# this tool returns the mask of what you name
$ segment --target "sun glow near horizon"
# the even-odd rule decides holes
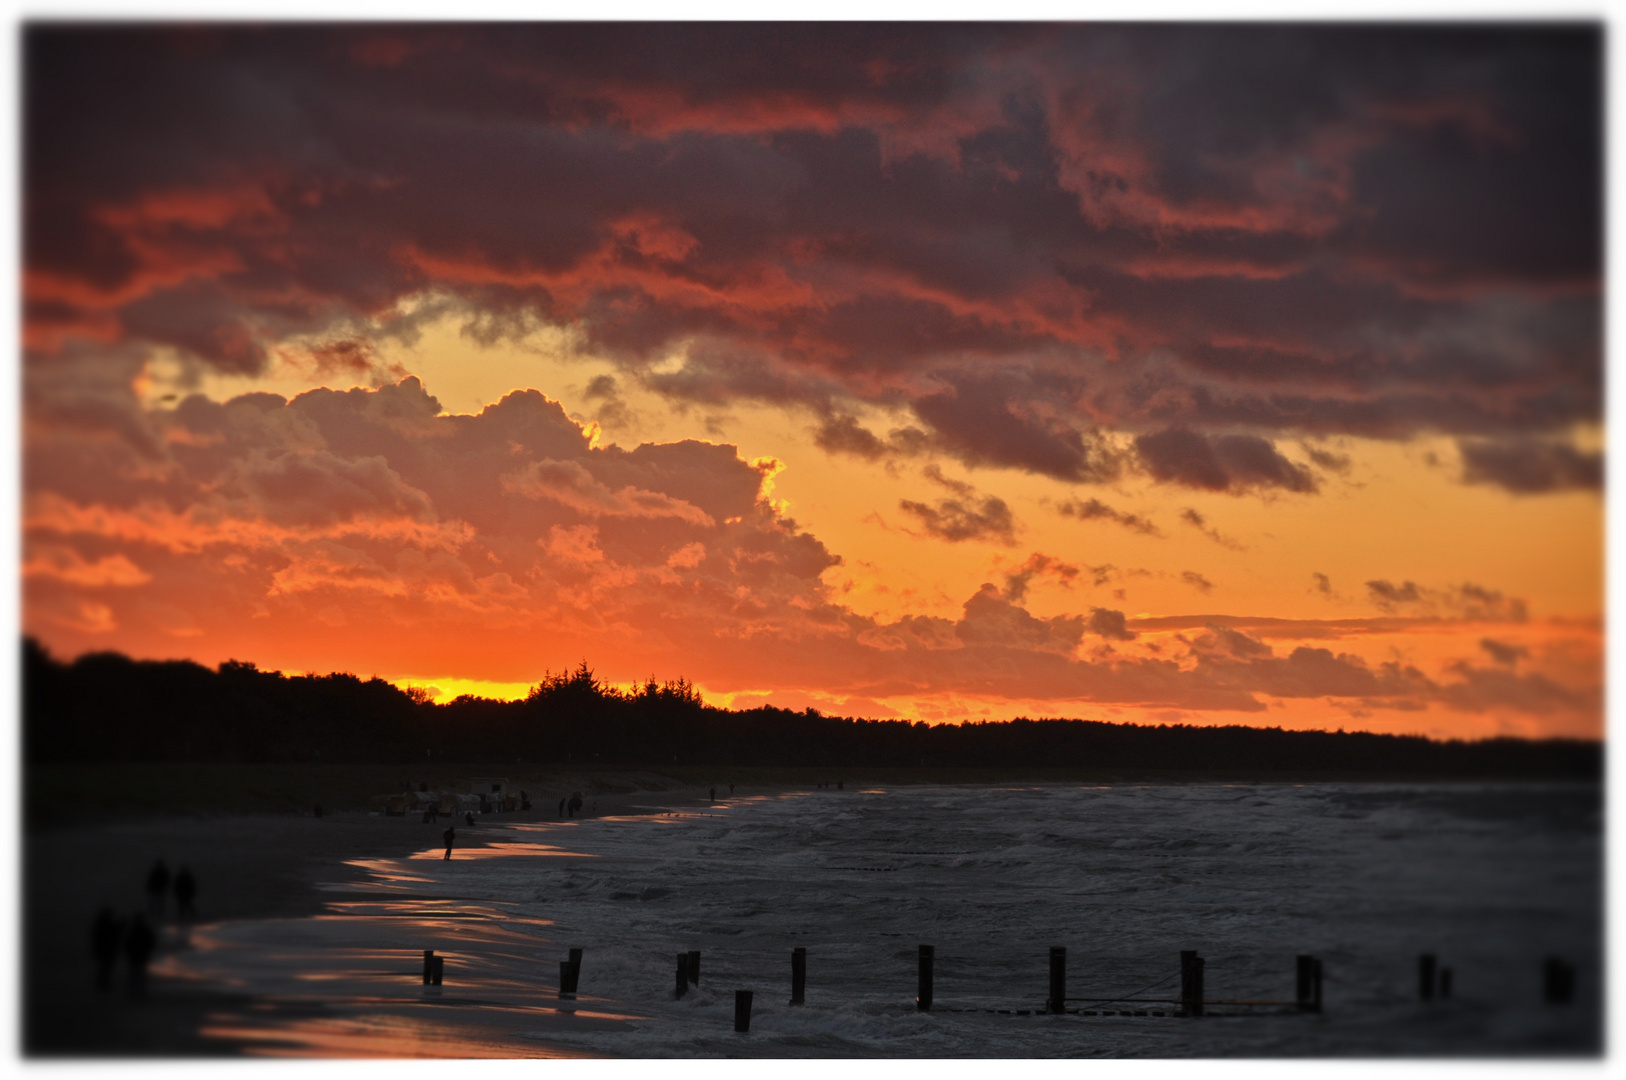
[[[1219,36],[1181,27],[881,27],[832,51],[774,29],[754,40],[776,63],[736,65],[730,27],[556,26],[446,38],[432,27],[389,29],[411,47],[379,52],[368,27],[221,29],[205,49],[153,30],[29,28],[23,543],[23,628],[57,653],[252,660],[268,670],[377,670],[438,700],[523,697],[544,671],[586,663],[616,687],[682,676],[714,704],[944,722],[1030,716],[1357,729],[1463,737],[1603,734],[1603,461],[1598,34],[1585,28],[1485,32],[1473,64],[1422,32],[1284,28],[1303,48],[1282,52],[1259,27]],[[242,63],[304,105],[285,113],[231,91]],[[165,79],[109,83],[95,48]],[[701,73],[673,37],[723,59]],[[113,123],[92,100],[128,102]]]

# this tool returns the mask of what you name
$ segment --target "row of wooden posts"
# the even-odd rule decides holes
[[[1050,948],[1049,993],[1043,1013],[1066,1014],[1068,1001],[1096,1004],[1129,1003],[1159,1003],[1180,1006],[1176,1016],[1202,1017],[1205,1004],[1244,1006],[1291,1006],[1302,1012],[1322,1012],[1322,961],[1310,956],[1298,956],[1296,996],[1294,1002],[1254,1000],[1204,1001],[1204,960],[1193,950],[1180,952],[1181,986],[1180,999],[1127,998],[1068,998],[1066,991],[1066,949],[1062,945]],[[922,944],[918,952],[917,1010],[929,1011],[933,1004],[935,946]],[[699,985],[701,952],[697,950],[677,953],[674,990],[676,999],[684,996],[690,986]],[[805,1003],[807,948],[795,947],[791,954],[791,1006]],[[581,949],[571,949],[569,961],[561,961],[560,997],[574,996],[579,978]],[[748,1032],[754,994],[751,990],[736,990],[735,1031]],[[1070,1010],[1085,1015],[1096,1015],[1097,1010]]]
[[[1207,1005],[1259,1007],[1290,1006],[1300,1012],[1322,1012],[1323,961],[1307,954],[1296,956],[1295,998],[1292,1002],[1251,999],[1207,1000],[1204,988],[1205,961],[1194,949],[1180,952],[1180,995],[1178,999],[1145,998],[1136,996],[1113,998],[1069,998],[1066,991],[1066,948],[1054,945],[1049,951],[1049,981],[1044,1013],[1066,1014],[1068,1001],[1095,1004],[1153,1004],[1178,1005],[1175,1016],[1201,1017]],[[1452,968],[1439,966],[1434,953],[1419,956],[1419,997],[1425,1001],[1451,998],[1453,986]],[[1554,956],[1543,961],[1544,999],[1550,1003],[1568,1004],[1573,998],[1575,968]],[[935,946],[921,944],[918,953],[917,1010],[930,1011],[933,1004]],[[675,996],[681,999],[690,987],[699,985],[701,952],[697,950],[677,953]],[[567,959],[560,961],[559,997],[574,997],[579,986],[583,949],[570,948]],[[807,949],[799,946],[791,953],[791,1006],[805,1003]],[[442,985],[445,959],[432,950],[424,950],[423,985]],[[735,1031],[748,1032],[754,994],[750,990],[736,990]],[[1070,1010],[1083,1015],[1096,1015],[1098,1010]]]
[[[1543,963],[1543,1000],[1549,1004],[1570,1004],[1574,998],[1575,968],[1558,957],[1547,957]],[[1453,989],[1453,969],[1447,966],[1440,966],[1435,954],[1420,954],[1419,959],[1419,998],[1424,1001],[1452,998]]]

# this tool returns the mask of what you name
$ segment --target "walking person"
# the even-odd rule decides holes
[[[445,845],[445,849],[444,860],[450,860],[455,839],[455,828],[449,826],[447,830],[443,833],[443,838]]]
[[[93,951],[97,965],[97,989],[104,992],[111,987],[112,977],[124,928],[113,912],[112,908],[104,906],[99,912],[92,930]]]
[[[161,917],[165,908],[165,898],[170,886],[171,874],[161,857],[154,865],[148,876],[146,887],[150,907],[154,917]]]
[[[141,998],[145,994],[147,978],[147,968],[157,943],[156,936],[143,915],[138,912],[133,918],[124,937],[124,950],[129,963],[130,990],[133,996]]]
[[[189,920],[195,917],[194,900],[196,893],[196,882],[189,868],[183,864],[179,869],[175,877],[173,886],[177,904],[177,918],[181,920]]]

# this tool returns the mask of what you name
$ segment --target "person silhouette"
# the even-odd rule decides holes
[[[156,937],[144,916],[138,912],[132,919],[124,936],[124,950],[129,963],[130,988],[132,995],[139,997],[145,994],[147,978],[147,968],[157,943]]]
[[[111,987],[112,976],[124,930],[122,923],[117,919],[111,907],[104,906],[100,910],[93,926],[92,935],[93,952],[97,963],[97,990],[106,991]]]
[[[467,827],[473,827],[475,823],[474,818],[474,813],[471,811],[465,814]]]
[[[146,887],[149,899],[149,905],[156,917],[162,915],[165,905],[165,897],[170,886],[171,874],[161,857],[154,865],[148,876]]]
[[[193,903],[196,893],[196,882],[188,867],[183,864],[176,874],[173,885],[176,899],[177,919],[191,919],[196,915]]]
[[[455,827],[449,827],[443,834],[443,838],[445,845],[445,853],[443,858],[448,861],[451,857],[452,851],[455,839]]]

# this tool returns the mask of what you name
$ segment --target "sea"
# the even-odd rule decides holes
[[[327,911],[319,917],[207,924],[164,961],[164,974],[242,993],[211,1016],[204,1035],[239,1042],[263,1056],[921,1058],[1182,1057],[1587,1058],[1604,1052],[1603,789],[1597,784],[1473,783],[1184,783],[833,787],[722,799],[712,806],[662,806],[658,792],[629,816],[483,823],[475,830],[490,845],[362,862],[366,881],[327,884]],[[1202,957],[1204,1016],[1181,1015],[1181,952]],[[1298,1007],[1297,957],[1321,962],[1320,1011]],[[1065,948],[1065,1012],[1047,1013],[1052,948]],[[932,1008],[919,1009],[920,945],[932,946]],[[1574,973],[1568,1001],[1548,1001],[1550,960]],[[698,979],[677,995],[678,955],[700,952]],[[792,950],[805,949],[804,1001],[791,1004]],[[576,993],[562,996],[560,962],[582,950]],[[424,949],[442,958],[441,985],[422,984]],[[737,1031],[740,990],[752,993],[747,1031]],[[1435,958],[1431,999],[1424,999],[1422,956]]]

